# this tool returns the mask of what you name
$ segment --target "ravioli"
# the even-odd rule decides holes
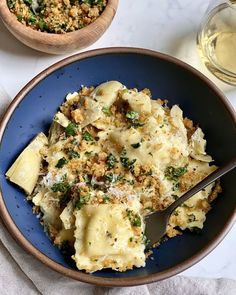
[[[127,212],[127,206],[122,204],[102,204],[98,205],[86,205],[80,210],[75,213],[76,220],[75,224],[76,228],[75,233],[75,254],[74,258],[78,269],[85,269],[90,272],[109,267],[115,270],[124,271],[128,269],[132,269],[135,266],[140,267],[145,265],[144,245],[142,241],[142,231],[136,231],[135,228],[131,224]]]
[[[111,268],[117,271],[124,271],[137,267],[144,267],[146,258],[145,249],[148,241],[145,235],[145,217],[152,212],[163,210],[192,187],[216,169],[211,163],[213,159],[206,151],[206,140],[200,126],[196,127],[190,119],[183,117],[183,112],[177,104],[169,108],[166,101],[152,99],[150,90],[128,89],[118,81],[108,81],[96,87],[82,87],[79,92],[69,93],[54,118],[48,137],[41,133],[33,141],[20,155],[6,174],[9,180],[15,183],[25,190],[27,196],[34,204],[34,212],[41,215],[41,221],[53,242],[60,248],[62,252],[73,259],[78,269],[92,272],[107,268]],[[219,183],[210,185],[174,211],[170,219],[166,234],[170,238],[182,233],[185,229],[194,230],[203,228],[207,213],[211,208],[211,203],[221,190]]]

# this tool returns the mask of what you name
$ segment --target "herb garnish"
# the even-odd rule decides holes
[[[172,166],[168,166],[165,170],[165,176],[168,180],[177,181],[179,177],[186,173],[187,171],[187,166],[181,167],[176,168]]]
[[[68,155],[69,159],[78,158],[80,158],[80,154],[72,149],[69,149],[68,151]]]
[[[82,135],[82,139],[86,141],[94,141],[94,139],[92,135],[87,131],[85,131]]]
[[[114,168],[115,165],[118,161],[114,155],[110,153],[107,158],[106,161],[108,168],[110,169]]]
[[[109,108],[110,107],[104,107],[103,106],[102,111],[106,116],[111,116],[111,112]]]
[[[132,211],[133,210],[126,209],[127,215],[128,218],[132,226],[139,227],[141,226],[141,220],[140,216]]]
[[[76,203],[75,206],[76,209],[80,210],[83,206],[84,205],[90,200],[90,196],[89,194],[87,195],[82,197],[81,195],[80,198]]]
[[[133,170],[134,166],[134,164],[136,161],[136,159],[130,160],[128,159],[130,158],[124,157],[120,157],[120,160],[124,168],[128,168],[129,170]]]
[[[196,216],[194,214],[190,214],[189,216],[188,214],[188,222],[192,222],[196,221]]]
[[[70,186],[67,182],[63,181],[53,184],[53,186],[51,188],[53,192],[60,192],[65,193],[69,190]]]
[[[109,196],[105,194],[103,197],[103,201],[104,203],[108,203],[110,201],[110,197]]]
[[[138,120],[139,118],[139,113],[134,111],[128,111],[126,114],[126,118],[130,121]]]
[[[134,168],[134,164],[136,161],[136,159],[130,160],[127,156],[126,158],[127,151],[126,153],[126,149],[123,148],[122,153],[121,151],[120,159],[121,163],[123,166],[123,167],[128,169],[132,171]]]
[[[55,167],[57,168],[61,168],[66,164],[68,163],[68,160],[64,157],[60,159],[59,159]]]
[[[137,142],[139,143],[131,144],[132,147],[136,149],[140,147],[141,145],[141,143]]]
[[[16,1],[17,0],[8,0],[7,3],[9,8],[12,9],[15,7]]]
[[[126,118],[127,118],[130,124],[129,128],[131,127],[138,128],[136,127],[141,127],[145,124],[138,121],[139,117],[139,113],[134,111],[128,111],[126,114]]]
[[[77,129],[77,125],[73,123],[69,123],[67,127],[65,129],[66,135],[69,136],[75,136],[76,134]]]

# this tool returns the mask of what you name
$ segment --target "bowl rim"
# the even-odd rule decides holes
[[[7,24],[9,28],[17,33],[17,35],[24,35],[28,36],[32,40],[36,40],[39,42],[45,42],[50,45],[62,45],[74,42],[75,38],[77,39],[84,35],[84,36],[90,32],[96,32],[101,23],[103,22],[107,25],[109,25],[115,15],[118,6],[119,0],[108,0],[106,7],[96,20],[88,25],[80,29],[62,34],[51,33],[34,30],[34,29],[19,22],[13,13],[9,9],[7,4],[7,0],[0,0],[0,16],[2,19],[3,23]],[[113,11],[113,13],[110,12]]]
[[[35,248],[23,235],[19,230],[14,222],[11,218],[9,213],[5,205],[0,187],[0,215],[9,232],[12,236],[24,249],[50,268],[62,274],[74,279],[84,282],[100,286],[110,286],[114,287],[133,286],[151,283],[166,279],[183,271],[198,262],[207,255],[220,243],[230,230],[236,220],[236,208],[229,218],[227,222],[223,228],[212,241],[209,242],[206,246],[193,256],[173,267],[155,274],[148,275],[141,278],[108,278],[92,276],[89,274],[76,270],[71,270],[55,262]],[[92,57],[110,54],[131,54],[144,55],[164,60],[175,64],[196,76],[206,84],[217,96],[219,98],[230,115],[236,127],[236,116],[233,108],[225,96],[210,80],[197,70],[185,63],[177,59],[166,54],[161,53],[146,49],[130,47],[110,47],[108,48],[97,49],[76,54],[61,60],[45,69],[24,86],[12,101],[5,113],[0,124],[0,144],[6,127],[6,126],[18,104],[22,101],[28,92],[47,76],[53,72],[71,63]]]

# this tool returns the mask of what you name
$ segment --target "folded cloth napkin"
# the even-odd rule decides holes
[[[226,295],[236,295],[236,281],[228,279],[213,279],[193,278],[178,276],[159,282],[147,285],[134,287],[118,288],[98,287],[76,281],[55,272],[47,267],[30,255],[25,252],[10,235],[3,224],[0,219],[0,295],[32,295],[36,294],[51,295],[65,294],[76,295],[136,295],[144,295],[148,294],[163,295]],[[10,101],[9,97],[0,83],[0,118]]]

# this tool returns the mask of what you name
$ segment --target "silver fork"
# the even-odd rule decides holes
[[[195,186],[165,209],[162,211],[155,212],[145,217],[146,229],[145,234],[148,241],[150,240],[148,248],[149,248],[156,243],[165,235],[170,216],[174,210],[194,195],[216,180],[236,167],[236,157],[232,159],[220,168],[219,168],[209,175]]]

